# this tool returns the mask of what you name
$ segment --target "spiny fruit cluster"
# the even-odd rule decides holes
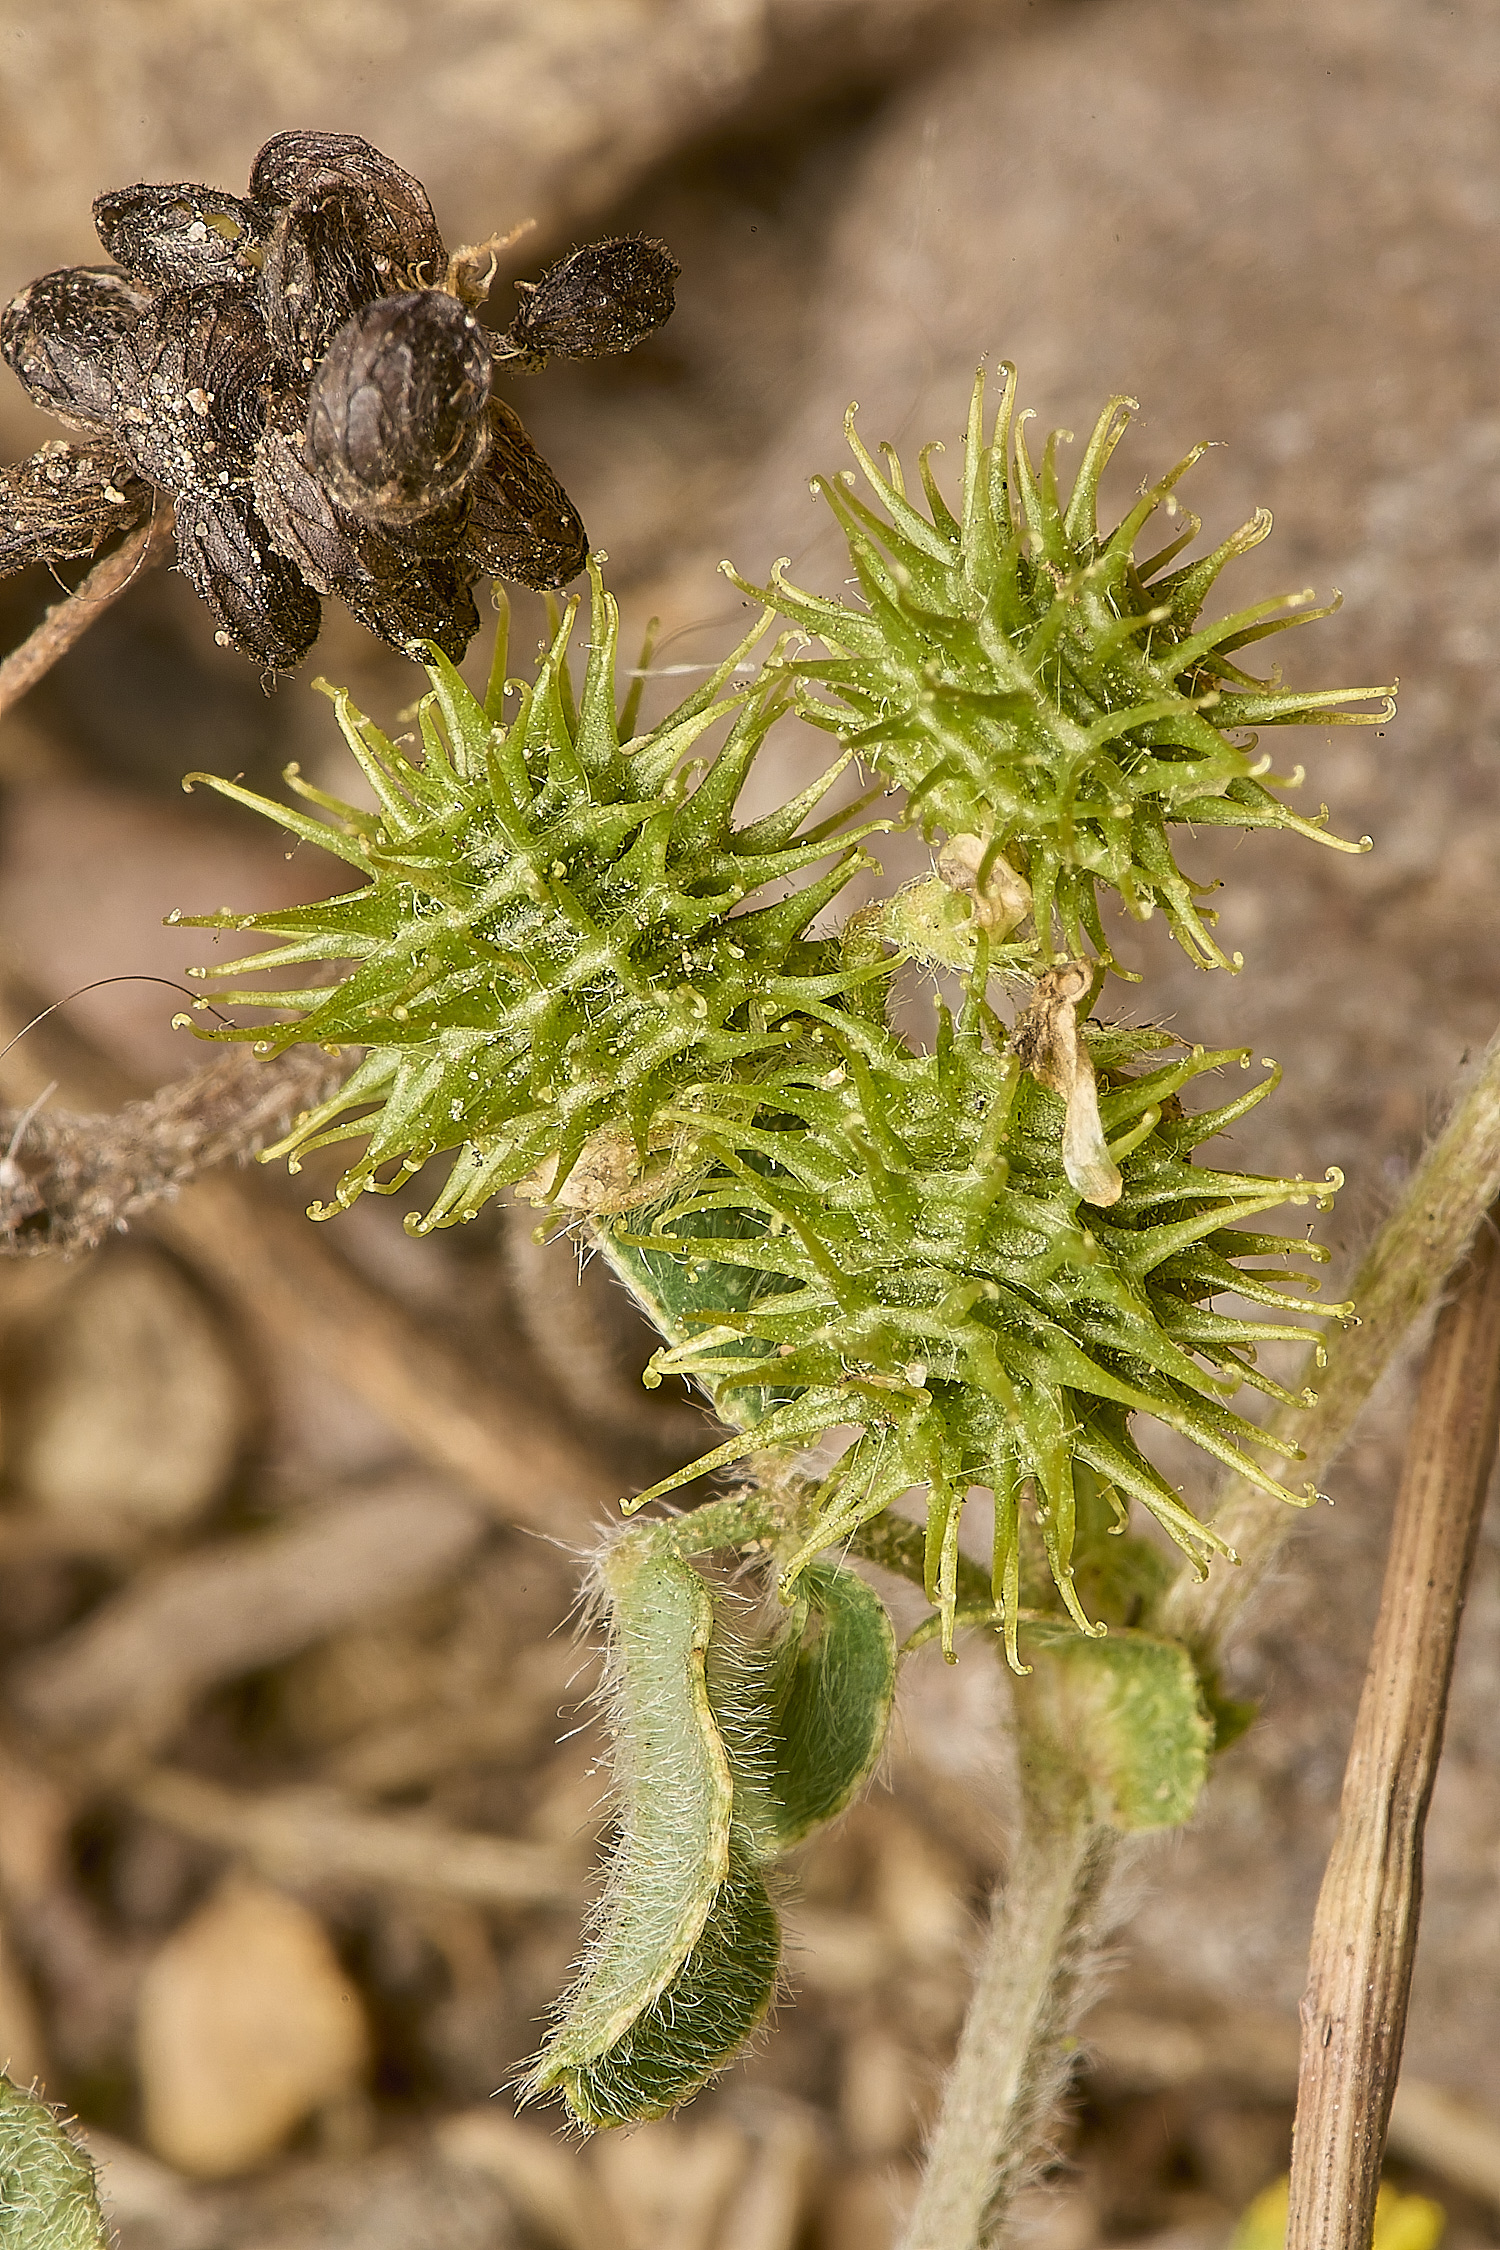
[[[1168,569],[1201,529],[1196,516],[1153,556],[1137,557],[1136,541],[1206,447],[1197,447],[1144,492],[1110,533],[1098,528],[1099,482],[1127,426],[1134,401],[1113,398],[1095,425],[1067,502],[1059,494],[1056,454],[1068,432],[1053,431],[1035,470],[1020,426],[1011,434],[1016,372],[1007,365],[1000,407],[986,442],[982,369],[972,392],[960,516],[952,514],[931,471],[931,445],[919,457],[926,515],[907,498],[900,465],[888,447],[884,476],[848,422],[849,442],[885,516],[852,494],[853,472],[815,481],[844,529],[864,606],[816,596],[788,584],[779,565],[765,596],[829,650],[794,667],[812,689],[802,713],[828,728],[907,794],[908,814],[928,836],[976,838],[983,858],[979,890],[996,874],[1030,914],[1035,938],[995,952],[994,962],[1027,971],[1054,958],[1054,919],[1063,955],[1114,961],[1099,914],[1098,885],[1112,888],[1139,919],[1160,907],[1187,953],[1202,966],[1235,967],[1215,942],[1197,885],[1177,868],[1167,830],[1177,824],[1289,828],[1345,851],[1367,848],[1331,837],[1318,820],[1300,819],[1266,785],[1268,763],[1235,735],[1265,725],[1380,724],[1394,709],[1386,689],[1289,690],[1240,669],[1237,652],[1281,629],[1329,614],[1303,594],[1263,600],[1203,626],[1197,619],[1225,564],[1257,545],[1272,527],[1264,510],[1202,560]]]
[[[892,522],[836,491],[869,609],[783,598],[834,650],[827,665],[776,654],[749,687],[726,688],[758,629],[678,712],[638,742],[615,702],[616,611],[594,574],[591,656],[575,710],[562,628],[507,722],[502,650],[485,704],[435,655],[418,761],[339,700],[340,719],[381,807],[364,814],[297,783],[332,819],[320,822],[214,783],[358,868],[362,884],[341,898],[272,916],[206,918],[282,939],[227,973],[353,960],[336,987],[220,995],[286,1011],[264,1048],[307,1039],[366,1050],[338,1097],[298,1122],[282,1153],[363,1138],[335,1201],[396,1188],[440,1149],[460,1154],[419,1229],[469,1216],[504,1188],[579,1209],[669,1339],[655,1370],[695,1375],[743,1432],[682,1476],[857,1426],[785,1575],[916,1485],[929,1492],[928,1582],[952,1644],[960,1505],[975,1483],[996,1495],[994,1590],[1016,1655],[1021,1507],[1034,1510],[1059,1596],[1083,1630],[1073,1464],[1155,1515],[1201,1567],[1218,1544],[1150,1465],[1129,1434],[1133,1414],[1150,1414],[1271,1490],[1293,1496],[1243,1451],[1259,1434],[1226,1403],[1243,1381],[1287,1398],[1254,1364],[1259,1343],[1301,1335],[1286,1273],[1249,1266],[1292,1246],[1243,1222],[1337,1186],[1209,1169],[1193,1153],[1272,1083],[1193,1118],[1179,1091],[1235,1054],[1140,1063],[1173,1041],[1085,1021],[1099,964],[1053,964],[1053,938],[1105,948],[1094,886],[1112,880],[1138,909],[1158,899],[1205,962],[1218,957],[1166,846],[1171,821],[1293,824],[1226,728],[1335,717],[1359,690],[1295,693],[1246,681],[1229,653],[1286,620],[1268,603],[1198,632],[1192,622],[1221,565],[1264,525],[1172,575],[1133,559],[1133,539],[1182,470],[1152,487],[1108,538],[1095,525],[1099,478],[1123,426],[1117,401],[1101,417],[1066,509],[1057,493],[1052,439],[1039,477],[1009,435],[1012,378],[990,442],[976,385],[961,521],[947,512],[923,456],[930,521],[866,460]],[[818,702],[818,718],[907,791],[912,814],[946,836],[936,882],[851,918],[837,943],[807,932],[864,860],[853,838],[799,833],[833,777],[742,830],[733,809],[769,725],[813,681],[842,698],[860,725]],[[959,967],[969,998],[930,1054],[913,1053],[885,1023],[892,947]],[[994,965],[1034,978],[1031,1007],[1007,1031],[986,997]],[[733,720],[724,746],[701,766],[681,763],[717,719]],[[1231,1289],[1278,1317],[1246,1322],[1213,1309]],[[756,894],[832,859],[800,889],[762,906]]]
[[[333,1141],[365,1137],[366,1152],[341,1180],[334,1209],[366,1191],[395,1192],[438,1151],[459,1149],[458,1161],[418,1231],[472,1216],[493,1195],[525,1181],[535,1196],[599,1209],[642,1198],[652,1173],[688,1160],[673,1105],[730,1074],[763,1080],[798,1041],[806,1014],[859,982],[830,943],[808,941],[806,927],[867,862],[855,845],[797,834],[845,760],[787,806],[741,829],[734,826],[735,804],[766,733],[785,703],[784,677],[721,694],[766,622],[649,738],[629,743],[635,698],[615,711],[617,612],[594,567],[591,649],[576,708],[565,663],[572,610],[507,723],[503,646],[483,705],[439,655],[422,715],[423,759],[409,757],[338,695],[342,730],[378,796],[380,811],[365,814],[294,779],[294,786],[332,817],[323,821],[271,803],[227,781],[200,777],[357,869],[359,888],[326,901],[269,915],[187,917],[198,926],[256,929],[285,942],[227,965],[228,977],[335,959],[357,965],[331,989],[233,990],[220,1000],[295,1011],[268,1035],[249,1026],[211,1036],[256,1039],[267,1053],[305,1040],[366,1050],[337,1097],[303,1118],[276,1152],[296,1156]],[[706,768],[683,767],[684,754],[724,718],[734,721],[724,746]],[[783,899],[757,905],[757,893],[830,858],[824,873]]]
[[[1130,1437],[1130,1415],[1148,1413],[1272,1493],[1297,1499],[1241,1450],[1266,1438],[1225,1404],[1244,1381],[1286,1404],[1296,1400],[1254,1364],[1260,1342],[1308,1337],[1302,1324],[1221,1315],[1211,1301],[1230,1289],[1283,1315],[1309,1309],[1281,1285],[1299,1277],[1246,1262],[1320,1250],[1244,1229],[1243,1222],[1284,1203],[1325,1202],[1337,1185],[1213,1170],[1193,1160],[1196,1147],[1240,1118],[1273,1088],[1274,1074],[1217,1109],[1189,1115],[1177,1097],[1194,1078],[1249,1056],[1201,1051],[1136,1072],[1138,1057],[1175,1044],[1164,1035],[1095,1029],[1088,1044],[1103,1072],[1099,1108],[1124,1187],[1108,1210],[1087,1207],[1058,1164],[1063,1104],[989,1041],[974,1002],[956,1024],[943,1012],[935,1053],[918,1057],[872,1025],[846,1020],[835,1051],[778,1086],[773,1114],[753,1086],[720,1086],[694,1120],[711,1169],[648,1213],[600,1225],[605,1249],[676,1341],[656,1353],[651,1375],[692,1374],[743,1433],[642,1496],[643,1502],[753,1452],[812,1444],[832,1427],[862,1431],[829,1475],[785,1579],[914,1487],[928,1490],[927,1582],[951,1650],[961,1512],[971,1486],[989,1487],[995,1498],[993,1590],[1014,1664],[1020,1580],[1019,1501],[1029,1491],[1054,1581],[1077,1626],[1094,1631],[1074,1589],[1076,1462],[1106,1481],[1123,1525],[1128,1500],[1139,1500],[1197,1564],[1225,1544],[1193,1515]]]
[[[756,2027],[775,1992],[780,1935],[766,1868],[787,1845],[846,1802],[879,1755],[895,1665],[884,1606],[825,1550],[851,1537],[925,1583],[947,1651],[965,1617],[1002,1626],[1013,1667],[1027,1631],[1029,1725],[1087,1780],[1096,1817],[1130,1829],[1185,1819],[1203,1778],[1213,1726],[1189,1652],[1134,1627],[1134,1597],[1161,1562],[1117,1531],[1139,1501],[1201,1569],[1223,1547],[1136,1445],[1131,1417],[1151,1416],[1275,1495],[1299,1500],[1246,1450],[1267,1440],[1229,1404],[1242,1383],[1297,1403],[1255,1360],[1260,1344],[1308,1336],[1288,1256],[1325,1254],[1252,1223],[1271,1208],[1325,1201],[1338,1184],[1214,1169],[1196,1153],[1270,1091],[1275,1075],[1196,1115],[1180,1098],[1197,1078],[1247,1058],[1088,1019],[1110,958],[1097,889],[1111,884],[1139,915],[1160,905],[1196,961],[1225,961],[1168,842],[1174,823],[1296,826],[1237,733],[1255,725],[1376,719],[1360,690],[1295,693],[1240,672],[1236,652],[1292,618],[1274,602],[1196,627],[1217,571],[1267,528],[1260,518],[1202,563],[1168,571],[1185,540],[1140,563],[1133,542],[1187,464],[1148,490],[1113,534],[1097,531],[1098,481],[1124,425],[1118,400],[1102,416],[1065,507],[1050,440],[1038,475],[1009,429],[1013,377],[989,442],[976,385],[961,518],[947,511],[923,455],[927,517],[855,445],[889,520],[831,486],[867,606],[774,589],[792,622],[825,641],[827,661],[777,650],[749,685],[729,685],[768,618],[662,726],[633,739],[637,693],[615,710],[616,610],[593,573],[591,654],[575,708],[564,623],[509,719],[503,645],[483,704],[434,653],[417,757],[335,698],[379,808],[367,814],[295,782],[324,820],[213,784],[344,859],[360,879],[343,897],[274,915],[204,917],[280,940],[228,974],[352,961],[338,985],[219,996],[283,1012],[262,1048],[308,1039],[364,1052],[338,1096],[297,1123],[282,1152],[363,1140],[334,1201],[397,1188],[440,1149],[459,1155],[418,1230],[470,1216],[503,1188],[574,1210],[666,1337],[650,1373],[696,1378],[737,1434],[640,1500],[754,1455],[752,1491],[613,1540],[593,1587],[608,1634],[620,1838],[588,1952],[526,2087],[560,2091],[585,2129],[662,2113],[700,2086]],[[837,940],[809,930],[865,861],[856,831],[808,823],[841,765],[856,754],[907,794],[908,816],[940,843],[934,877],[849,916]],[[839,766],[781,809],[736,829],[734,809],[767,729],[793,701],[844,741]],[[791,1614],[779,1631],[741,1634],[692,1555],[760,1550]],[[889,1028],[889,977],[902,959],[957,970],[966,997],[923,1054]],[[994,1496],[992,1586],[959,1553],[960,1512],[974,1485]],[[850,1426],[857,1433],[818,1487],[807,1486],[803,1449]],[[994,969],[1032,984],[1011,1027],[990,1006]],[[927,1528],[873,1519],[911,1488],[926,1488]],[[1258,1320],[1217,1310],[1228,1293],[1260,1306]],[[724,721],[722,747],[682,763]]]

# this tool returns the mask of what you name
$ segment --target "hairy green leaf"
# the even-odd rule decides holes
[[[524,2089],[529,2095],[560,2089],[578,2121],[589,2129],[660,2115],[685,2099],[728,2062],[763,2017],[773,1998],[780,1953],[780,1927],[758,1869],[755,1843],[735,1799],[742,1788],[760,1799],[770,1767],[769,1742],[757,1696],[765,1666],[724,1659],[725,1629],[705,1580],[680,1553],[671,1526],[656,1526],[612,1540],[598,1563],[595,1591],[610,1632],[606,1693],[613,1738],[618,1840],[585,1961]],[[718,1698],[709,1692],[717,1654]]]
[[[609,2128],[661,2116],[691,2096],[733,2057],[762,2021],[774,1995],[780,1956],[780,1926],[757,1868],[735,1854],[723,1882],[714,1891],[708,1916],[695,1944],[670,1982],[606,2045],[582,2049],[566,2038],[550,2047],[535,2088],[560,2087],[578,2123],[588,2129]]]
[[[595,1593],[610,1625],[606,1693],[613,1741],[619,1837],[606,1888],[594,1915],[594,1943],[528,2084],[531,2091],[573,2086],[617,2047],[673,1986],[704,1934],[718,1894],[729,1879],[733,1790],[729,1761],[709,1703],[705,1668],[715,1617],[707,1586],[661,1531],[652,1529],[613,1541],[599,1561]]]
[[[1190,1655],[1177,1644],[1134,1631],[1112,1633],[1104,1640],[1051,1638],[1034,1656],[1034,1677],[1027,1685],[1025,1728],[1061,1764],[1080,1776],[1089,1790],[1092,1818],[1130,1832],[1175,1826],[1189,1819],[1205,1779],[1214,1732]]]
[[[773,1674],[770,1738],[773,1760],[770,1788],[772,1816],[769,1850],[787,1850],[846,1810],[869,1778],[884,1748],[894,1697],[897,1664],[894,1635],[884,1603],[854,1572],[820,1559],[803,1572],[787,1648]]]
[[[609,1631],[608,1694],[619,1836],[585,1961],[526,2085],[528,2095],[560,2089],[578,2121],[590,2129],[658,2115],[685,2099],[728,2061],[760,2022],[774,1995],[780,1952],[779,1926],[760,1866],[842,1811],[871,1772],[883,1745],[894,1689],[895,1647],[884,1605],[855,1575],[832,1563],[813,1566],[788,1626],[767,1638],[735,1626],[744,1597],[713,1591],[687,1558],[703,1534],[691,1517],[616,1537],[600,1557],[594,1588]]]

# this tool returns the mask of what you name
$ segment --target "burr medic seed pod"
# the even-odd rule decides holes
[[[629,1150],[618,1192],[624,1203],[654,1194],[693,1140],[666,1111],[732,1074],[755,1069],[771,1084],[808,1014],[869,974],[848,970],[833,942],[808,938],[808,926],[866,864],[856,837],[799,833],[844,762],[781,811],[737,829],[734,805],[785,698],[785,679],[726,687],[763,625],[647,737],[628,739],[633,704],[617,711],[614,681],[617,615],[594,570],[590,654],[577,706],[566,668],[571,608],[539,672],[506,712],[503,648],[486,704],[440,659],[423,712],[420,762],[337,696],[341,726],[382,808],[372,815],[292,781],[327,817],[315,819],[208,776],[208,784],[350,864],[359,887],[325,903],[268,915],[191,917],[201,925],[259,931],[284,942],[228,966],[230,976],[321,959],[357,962],[353,972],[329,988],[243,989],[237,999],[281,1013],[280,1023],[210,1035],[254,1039],[269,1052],[302,1039],[365,1050],[338,1097],[301,1121],[279,1150],[289,1155],[353,1136],[367,1147],[339,1184],[334,1210],[364,1191],[394,1192],[439,1150],[459,1152],[449,1179],[418,1228],[469,1218],[495,1193],[531,1181],[539,1200],[567,1205],[572,1178],[597,1179],[607,1150]],[[716,757],[684,768],[685,757],[720,720],[732,728]],[[806,886],[762,904],[769,887],[816,868]]]
[[[1068,499],[1059,491],[1058,452],[1070,433],[1054,430],[1034,466],[1022,422],[1012,430],[1016,371],[1007,365],[996,419],[986,435],[984,370],[972,391],[960,514],[950,511],[933,474],[931,445],[919,457],[925,509],[908,497],[900,465],[888,447],[882,472],[847,419],[848,441],[877,505],[856,497],[853,472],[814,480],[845,532],[860,599],[830,599],[792,586],[779,565],[767,590],[749,587],[822,642],[827,652],[795,663],[809,693],[803,710],[907,794],[909,820],[932,838],[975,836],[1028,887],[1035,935],[991,950],[991,966],[1042,967],[1091,952],[1113,967],[1097,893],[1111,888],[1138,919],[1161,909],[1188,956],[1204,968],[1238,966],[1215,941],[1203,884],[1177,867],[1173,834],[1190,826],[1285,827],[1342,851],[1368,848],[1339,840],[1276,796],[1279,783],[1250,731],[1266,726],[1380,725],[1394,710],[1387,688],[1292,689],[1242,670],[1241,652],[1271,635],[1329,614],[1305,592],[1264,600],[1204,625],[1199,616],[1221,572],[1271,531],[1264,509],[1200,561],[1170,567],[1201,527],[1193,516],[1177,531],[1176,487],[1205,448],[1196,448],[1143,491],[1113,529],[1099,524],[1100,482],[1136,407],[1131,399],[1111,399],[1092,431]],[[1173,532],[1156,553],[1137,553],[1157,512],[1167,513]]]

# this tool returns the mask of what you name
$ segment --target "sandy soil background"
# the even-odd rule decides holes
[[[1500,153],[1500,20],[1478,0],[994,0],[464,0],[116,5],[43,12],[0,4],[0,299],[46,268],[95,258],[91,197],[139,177],[240,183],[261,140],[292,123],[361,131],[425,180],[450,243],[534,216],[516,273],[595,233],[645,228],[682,262],[676,320],[629,360],[517,378],[509,393],[585,515],[633,634],[661,616],[660,663],[696,664],[726,648],[743,613],[717,562],[837,585],[843,552],[806,479],[841,464],[843,410],[857,397],[866,439],[957,444],[977,357],[1013,357],[1042,424],[1084,431],[1112,391],[1141,400],[1116,495],[1209,436],[1187,497],[1215,536],[1269,504],[1277,534],[1239,569],[1240,597],[1307,584],[1344,593],[1340,614],[1281,645],[1291,680],[1402,681],[1390,729],[1303,737],[1309,807],[1376,849],[1357,859],[1278,839],[1202,846],[1244,974],[1202,978],[1150,927],[1120,940],[1174,1026],[1281,1058],[1285,1090],[1240,1129],[1247,1166],[1349,1175],[1326,1236],[1348,1264],[1500,1015]],[[1004,1697],[988,1653],[910,1664],[887,1780],[799,1869],[790,1998],[769,2041],[681,2119],[580,2151],[501,2095],[571,1957],[600,1817],[583,1658],[566,1631],[578,1547],[621,1490],[696,1446],[702,1424],[634,1381],[648,1346],[607,1283],[496,1214],[455,1240],[411,1244],[384,1206],[306,1229],[304,1181],[218,1176],[87,1263],[0,1266],[1,2053],[76,2109],[103,2156],[123,2250],[648,2245],[684,2250],[874,2250],[891,2236],[960,2010],[976,1908],[1005,1851]],[[1080,2089],[1075,2141],[1030,2222],[1052,2250],[1144,2239],[1208,2247],[1286,2159],[1304,1950],[1368,1639],[1410,1385],[1409,1365],[1390,1380],[1236,1646],[1233,1686],[1264,1701],[1186,1833],[1140,1856]],[[388,717],[421,683],[333,606],[315,658],[269,695],[172,573],[144,579],[0,728],[0,1014],[9,1026],[81,983],[200,959],[164,914],[297,895],[309,872],[254,822],[177,785],[200,765],[271,786],[285,760],[343,786],[320,670]],[[1477,1565],[1432,1824],[1407,2073],[1460,2098],[1500,2146],[1500,1553],[1493,1518]],[[104,1109],[195,1065],[171,993],[143,983],[88,993],[0,1065],[0,1098]],[[1500,2239],[1500,2197],[1404,2148],[1392,2172],[1441,2196],[1458,2244]],[[0,646],[18,642],[56,591],[40,570],[0,585]],[[0,398],[6,459],[55,434],[6,376]],[[821,744],[788,730],[764,786],[810,765]],[[520,648],[542,630],[541,604],[520,599]]]

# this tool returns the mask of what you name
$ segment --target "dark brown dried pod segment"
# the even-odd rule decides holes
[[[132,280],[152,288],[191,288],[213,285],[247,289],[257,282],[270,215],[223,191],[197,183],[139,184],[99,196],[93,206],[94,223],[103,247]]]
[[[379,276],[378,292],[435,283],[445,270],[446,252],[429,200],[420,182],[358,135],[289,130],[265,144],[254,161],[249,184],[251,200],[278,211],[324,203],[331,197],[349,197],[361,206],[361,230]]]
[[[357,311],[379,297],[386,286],[362,227],[366,207],[356,195],[334,189],[282,212],[276,217],[264,254],[259,294],[265,328],[276,353],[304,383],[317,367],[337,331]]]
[[[503,401],[491,400],[488,412],[489,444],[482,466],[469,484],[470,512],[467,545],[476,570],[539,590],[555,590],[578,575],[587,560],[587,535],[579,514],[516,415]]]
[[[427,638],[458,658],[479,625],[471,587],[484,572],[548,590],[575,578],[586,560],[586,533],[575,508],[511,410],[489,397],[493,360],[628,351],[671,313],[675,263],[657,242],[622,237],[575,252],[533,286],[506,342],[489,337],[462,303],[424,188],[359,136],[295,131],[276,136],[258,153],[246,199],[197,183],[140,183],[99,197],[95,225],[119,268],[70,268],[39,278],[0,317],[0,347],[32,399],[87,435],[87,448],[53,447],[0,476],[0,571],[33,559],[86,553],[148,510],[150,488],[176,499],[180,563],[229,642],[278,670],[298,662],[317,634],[320,594],[336,593],[376,634],[402,649]]]
[[[111,425],[117,408],[112,359],[117,341],[143,316],[152,300],[118,273],[103,268],[64,268],[39,277],[13,299],[0,318],[0,350],[33,401],[67,423],[92,434]]]
[[[6,576],[32,563],[92,555],[108,536],[134,528],[149,514],[153,500],[151,488],[132,473],[127,464],[111,453],[77,448],[55,440],[24,461],[0,469],[0,576]]]
[[[166,291],[114,347],[115,387],[121,403],[115,423],[119,439],[144,477],[169,493],[212,492],[247,484],[264,417],[262,389],[272,370],[272,356],[261,324],[250,301],[224,291]]]
[[[535,283],[517,282],[524,301],[506,336],[514,353],[536,364],[552,356],[587,358],[629,352],[670,318],[675,307],[674,282],[681,269],[662,243],[643,237],[610,238],[574,251]]]
[[[352,525],[334,505],[323,484],[304,459],[304,416],[294,395],[273,400],[254,460],[253,489],[256,507],[277,549],[297,566],[311,585],[322,595],[343,595],[346,586],[357,582],[365,575],[352,539]]]
[[[460,661],[481,622],[470,588],[478,573],[462,536],[469,504],[462,495],[446,504],[422,525],[423,546],[414,545],[409,532],[390,532],[379,526],[359,526],[354,533],[364,574],[357,583],[337,589],[348,608],[365,627],[392,645],[409,651],[414,642],[431,640],[454,662]]]
[[[255,459],[255,503],[274,543],[319,593],[339,597],[363,625],[389,644],[406,651],[415,640],[432,639],[457,662],[480,622],[468,589],[480,566],[470,561],[464,541],[470,503],[461,491],[420,521],[388,534],[339,510],[304,458],[301,421],[294,420],[290,401],[274,407]]]
[[[276,213],[262,261],[261,299],[268,332],[279,355],[304,375],[313,373],[339,328],[361,308],[384,295],[432,282],[445,270],[446,252],[424,188],[409,174],[359,136],[295,131],[277,136],[260,150],[250,176],[250,203]]]
[[[278,671],[290,670],[302,660],[317,638],[321,622],[321,605],[294,565],[276,552],[248,500],[235,493],[189,493],[178,499],[176,513],[177,548],[181,568],[219,624],[218,638]]]
[[[337,505],[370,522],[396,526],[427,515],[475,470],[485,447],[491,359],[482,328],[455,298],[439,290],[382,298],[348,321],[333,340],[312,387],[306,429],[307,457]]]

